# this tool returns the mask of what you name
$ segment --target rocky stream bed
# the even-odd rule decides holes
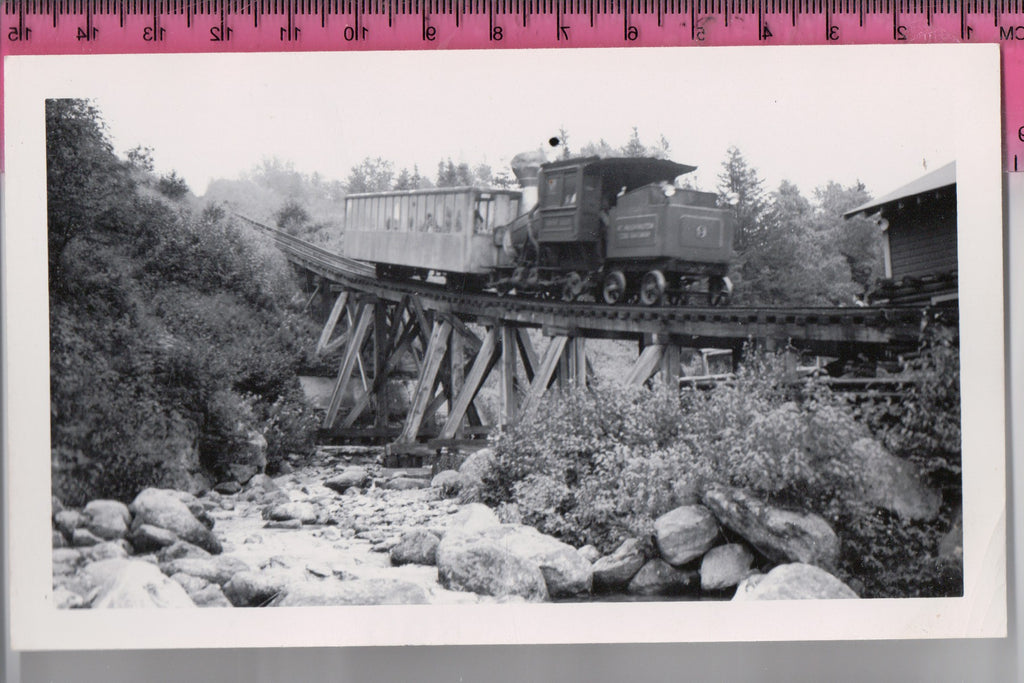
[[[451,604],[548,600],[854,598],[858,595],[826,571],[838,550],[838,540],[819,519],[758,507],[738,490],[716,490],[659,518],[652,540],[629,539],[605,557],[591,546],[577,549],[520,523],[502,523],[492,510],[479,503],[463,503],[490,453],[484,450],[470,457],[458,471],[389,470],[344,453],[323,451],[299,468],[273,478],[259,473],[244,483],[224,482],[198,497],[169,489],[146,489],[128,506],[116,501],[92,501],[81,510],[63,509],[55,499],[53,567],[54,603],[61,608],[146,607],[238,607],[373,604]],[[745,542],[727,542],[721,531],[725,525],[745,525]]]

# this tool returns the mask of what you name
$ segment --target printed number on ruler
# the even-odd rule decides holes
[[[327,50],[448,49],[491,48],[731,45],[779,45],[984,42],[1001,44],[1003,57],[1005,166],[1008,171],[1024,171],[1024,0],[2,0],[0,49],[3,54],[35,54]]]

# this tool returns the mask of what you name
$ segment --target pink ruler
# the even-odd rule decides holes
[[[1024,171],[1024,0],[0,0],[0,54],[49,54],[309,51],[611,47],[636,46],[889,44],[976,42],[1000,44],[1003,64],[1004,168],[1010,172]]]

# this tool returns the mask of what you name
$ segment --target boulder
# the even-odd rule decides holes
[[[52,555],[53,575],[69,574],[73,574],[81,564],[86,560],[81,550],[74,548],[61,548],[53,550]]]
[[[84,554],[89,561],[97,561],[111,559],[122,559],[127,558],[130,554],[131,547],[123,538],[116,541],[108,541],[99,543],[86,549]]]
[[[178,608],[194,607],[195,604],[182,587],[160,572],[156,566],[146,562],[135,560],[107,560],[106,562],[122,563],[115,568],[101,581],[97,582],[97,592],[90,606],[95,609],[110,608],[147,608],[151,607]]]
[[[862,438],[853,443],[848,452],[852,461],[858,463],[857,469],[864,478],[861,489],[861,496],[866,502],[893,512],[904,519],[932,521],[939,515],[942,501],[940,492],[924,485],[920,468],[907,460],[893,456],[876,439]]]
[[[435,475],[430,482],[431,487],[439,489],[442,497],[448,498],[456,496],[466,485],[466,478],[456,470],[444,470]]]
[[[303,526],[303,522],[298,519],[288,519],[279,521],[275,520],[267,521],[262,528],[269,529],[282,529],[295,530],[299,529]]]
[[[74,609],[84,607],[85,602],[81,595],[63,586],[59,586],[53,589],[53,599],[55,607],[59,609]]]
[[[455,532],[465,534],[464,543],[471,544],[476,542],[495,543],[506,551],[516,555],[536,565],[544,578],[548,595],[552,597],[568,597],[589,594],[592,586],[592,566],[578,554],[574,548],[531,527],[517,524],[504,524],[468,532]]]
[[[213,554],[218,554],[223,550],[220,542],[208,527],[200,521],[180,497],[176,491],[164,489],[147,488],[138,494],[129,508],[134,516],[133,525],[149,524],[172,531],[180,538],[204,549]],[[202,504],[196,500],[200,511],[203,515]]]
[[[407,533],[401,538],[399,543],[390,550],[390,559],[392,564],[396,566],[408,564],[431,565],[436,565],[436,553],[440,540],[436,535],[428,531],[416,529]]]
[[[235,607],[257,607],[266,605],[279,594],[290,584],[298,580],[294,573],[279,570],[259,571],[245,571],[237,573],[222,587],[225,596]]]
[[[743,580],[738,586],[733,601],[819,599],[849,599],[858,598],[857,594],[844,583],[834,576],[816,566],[802,563],[793,563],[777,566],[765,575],[756,575]]]
[[[464,506],[448,519],[448,530],[460,530],[466,532],[476,531],[500,525],[501,523],[493,510],[481,503],[471,503]]]
[[[59,512],[63,511],[65,507],[60,499],[55,495],[51,495],[51,515],[55,515]]]
[[[754,556],[746,546],[736,543],[732,543],[715,547],[706,553],[701,561],[700,576],[701,589],[705,591],[712,591],[725,589],[736,585],[750,574]]]
[[[741,536],[751,545],[774,562],[781,563],[798,562],[816,565],[828,569],[835,567],[839,556],[839,538],[824,519],[812,513],[784,510],[765,503],[737,488],[718,486],[705,491],[703,500],[722,524]]]
[[[592,566],[594,589],[607,591],[623,589],[644,565],[646,560],[642,547],[637,539],[627,539],[610,555],[598,559]]]
[[[260,489],[267,492],[271,492],[281,490],[269,475],[260,473],[255,475],[245,484],[245,490]]]
[[[314,504],[307,502],[288,502],[265,508],[262,515],[264,519],[275,521],[297,520],[303,524],[313,524],[317,522],[318,516],[318,510]]]
[[[478,532],[449,531],[438,546],[436,556],[439,583],[445,588],[499,597],[519,596],[529,601],[544,601],[549,598],[544,576],[538,564],[512,552],[499,541],[485,536]]]
[[[211,553],[186,541],[179,540],[159,550],[157,554],[157,560],[160,562],[166,562],[177,559],[186,558],[207,558],[212,557]]]
[[[88,518],[83,514],[76,510],[66,509],[56,513],[53,518],[55,527],[63,533],[67,539],[71,539],[76,528],[85,527],[88,522]]]
[[[270,602],[270,606],[322,606],[410,604],[425,604],[429,601],[426,591],[419,585],[406,581],[390,579],[375,578],[344,581],[329,579],[321,581],[311,581],[290,584],[284,591]]]
[[[587,544],[577,550],[581,557],[592,564],[598,560],[601,556],[600,551],[593,545]]]
[[[469,455],[459,468],[459,473],[462,474],[467,484],[477,484],[481,483],[483,479],[493,468],[496,464],[496,459],[493,452],[490,448],[483,448]]]
[[[408,477],[397,477],[387,481],[383,486],[384,489],[401,491],[428,488],[430,484],[427,480],[418,478]]]
[[[233,607],[232,603],[227,599],[220,586],[213,584],[207,584],[204,588],[188,594],[197,607],[205,608],[216,607]]]
[[[198,607],[233,607],[225,596],[220,586],[200,578],[182,573],[177,573],[170,577],[184,588],[189,596]]]
[[[647,596],[660,596],[677,595],[695,591],[699,582],[698,572],[691,570],[679,570],[659,558],[654,558],[645,563],[629,582],[627,588],[627,592],[634,595]]]
[[[325,481],[323,485],[339,493],[345,493],[349,488],[356,487],[361,487],[365,485],[369,478],[369,473],[364,467],[358,466],[348,466],[341,473]]]
[[[52,548],[64,548],[68,546],[68,542],[64,535],[57,529],[52,529]]]
[[[249,565],[236,557],[223,556],[207,558],[183,558],[161,563],[158,568],[170,577],[181,572],[218,585],[222,585],[228,582],[236,573],[250,570]]]
[[[126,537],[131,521],[131,514],[125,504],[115,500],[93,500],[88,503],[83,510],[83,514],[88,518],[87,528],[98,537],[107,540]]]
[[[662,558],[670,564],[678,566],[683,565],[701,556],[713,546],[719,532],[718,523],[711,511],[703,505],[689,505],[679,507],[659,517],[654,524],[655,539]]]
[[[231,495],[238,493],[242,490],[242,486],[237,481],[231,480],[220,482],[213,487],[213,490],[220,494]]]
[[[172,545],[179,540],[177,535],[173,532],[163,528],[148,524],[141,524],[133,529],[129,538],[130,542],[137,553],[153,552]]]
[[[74,529],[71,540],[72,544],[76,547],[85,547],[95,545],[104,541],[103,540],[84,527]]]

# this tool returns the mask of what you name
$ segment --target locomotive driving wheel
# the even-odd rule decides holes
[[[582,292],[583,288],[583,279],[578,272],[572,271],[567,277],[562,286],[561,295],[562,300],[568,302],[572,301],[578,297]]]
[[[652,270],[644,275],[642,280],[639,294],[641,303],[646,306],[653,306],[661,304],[665,297],[666,286],[667,286],[664,274],[659,270]]]
[[[602,298],[606,304],[613,305],[618,303],[623,300],[626,289],[626,279],[624,274],[619,270],[613,270],[607,274],[603,281],[602,290]]]

